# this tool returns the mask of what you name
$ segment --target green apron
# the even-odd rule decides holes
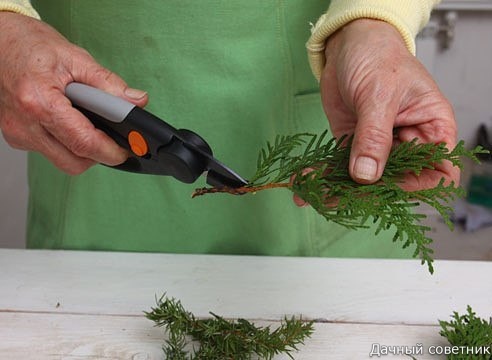
[[[320,103],[318,86],[309,69],[304,45],[309,35],[310,22],[315,22],[328,6],[327,0],[215,0],[117,1],[85,0],[38,0],[32,2],[44,18],[73,42],[85,48],[102,64],[123,77],[130,86],[149,91],[150,102],[147,108],[179,128],[189,128],[200,134],[208,141],[217,157],[246,178],[254,173],[258,150],[277,135],[304,131],[319,132],[329,127]],[[297,208],[288,190],[271,190],[248,196],[212,195],[191,199],[193,188],[204,186],[203,180],[191,185],[183,184],[171,178],[127,173],[97,165],[80,176],[70,177],[60,172],[38,154],[29,154],[30,201],[28,219],[28,247],[35,248],[78,249],[166,252],[317,256],[384,257],[408,257],[411,251],[402,251],[399,245],[391,243],[391,233],[373,236],[373,231],[351,231],[327,222],[310,208]]]

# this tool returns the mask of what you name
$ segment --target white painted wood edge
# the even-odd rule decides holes
[[[433,325],[440,319],[447,319],[453,311],[465,312],[467,305],[471,305],[478,315],[487,318],[492,314],[492,284],[490,278],[492,263],[465,261],[435,261],[436,274],[430,275],[418,260],[294,258],[237,256],[187,255],[61,251],[0,250],[0,310],[58,313],[140,316],[154,305],[154,296],[167,295],[181,300],[185,307],[200,317],[208,316],[210,311],[229,318],[276,320],[293,315],[324,321],[352,323],[401,324]]]

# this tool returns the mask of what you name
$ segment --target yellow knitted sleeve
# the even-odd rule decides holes
[[[325,57],[324,52],[326,39],[336,31],[353,20],[361,18],[370,18],[385,21],[391,24],[400,32],[409,51],[415,55],[415,38],[417,34],[425,25],[429,19],[432,8],[441,1],[438,0],[332,0],[327,12],[322,16],[312,28],[312,34],[306,45],[308,52],[309,60],[313,73],[317,79],[319,79],[325,62]]]
[[[7,11],[14,12],[25,15],[40,19],[39,15],[34,9],[31,5],[29,0],[0,0],[0,11]]]

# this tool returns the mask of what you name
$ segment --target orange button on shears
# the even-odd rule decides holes
[[[148,152],[148,145],[146,141],[142,135],[138,132],[133,130],[128,134],[128,139],[132,152],[136,154],[138,156],[145,156]]]

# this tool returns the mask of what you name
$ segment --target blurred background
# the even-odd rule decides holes
[[[464,140],[469,147],[475,146],[478,141],[487,146],[492,138],[492,107],[492,0],[444,0],[434,11],[427,27],[421,31],[417,39],[417,55],[435,79],[443,92],[453,105],[458,123],[459,138]],[[433,228],[430,235],[434,240],[435,258],[444,259],[492,260],[492,162],[485,160],[482,166],[476,166],[471,163],[466,163],[462,184],[469,192],[467,199],[455,204],[455,229],[452,233],[431,208],[421,208],[428,215],[427,224]],[[19,248],[24,247],[27,194],[26,153],[11,149],[0,136],[0,166],[2,170],[0,178],[0,247]]]
[[[478,142],[490,146],[492,127],[492,41],[492,0],[467,1],[445,0],[435,9],[428,25],[422,30],[417,39],[417,55],[432,75],[453,106],[457,121],[459,138],[465,140],[467,147],[474,147]],[[428,216],[427,224],[433,228],[431,236],[434,240],[435,257],[443,259],[465,259],[492,260],[492,162],[485,160],[479,167],[470,162],[466,162],[461,184],[468,190],[467,200],[455,203],[455,230],[451,233],[435,212],[428,209],[423,209]]]

